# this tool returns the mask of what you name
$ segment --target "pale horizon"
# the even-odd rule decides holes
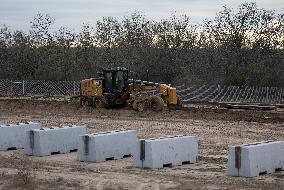
[[[39,0],[0,0],[1,5],[0,10],[0,25],[5,24],[11,29],[16,30],[28,31],[30,28],[30,22],[37,13],[48,14],[55,19],[55,23],[53,27],[55,30],[62,26],[70,28],[72,30],[78,31],[81,27],[83,23],[88,23],[93,26],[95,26],[96,22],[104,17],[108,17],[108,16],[120,19],[136,11],[138,11],[146,15],[147,18],[153,20],[157,20],[169,18],[173,14],[184,14],[188,15],[193,23],[199,23],[207,18],[212,19],[215,17],[216,13],[220,11],[224,5],[229,7],[236,8],[243,2],[256,2],[259,8],[264,8],[270,10],[283,11],[284,5],[283,0],[264,0],[246,1],[242,0],[237,2],[233,0],[145,0],[141,1],[125,0],[118,0],[114,1],[108,0],[101,1],[97,0],[51,0],[47,1]]]

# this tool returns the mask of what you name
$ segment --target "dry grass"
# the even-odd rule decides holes
[[[31,190],[35,189],[34,185],[32,184],[35,184],[36,176],[36,170],[40,167],[39,163],[35,162],[29,157],[17,151],[15,151],[9,158],[5,159],[7,166],[14,169],[15,173],[11,175],[6,174],[8,179],[7,182],[9,182],[6,187],[8,189],[27,189]]]

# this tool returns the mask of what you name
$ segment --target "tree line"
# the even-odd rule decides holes
[[[5,25],[0,26],[0,78],[12,79],[67,80],[80,80],[84,78],[95,77],[97,72],[104,68],[115,67],[126,67],[133,71],[132,77],[147,80],[147,69],[151,81],[175,84],[215,84],[238,85],[275,86],[284,86],[284,13],[277,13],[276,11],[259,8],[255,3],[243,3],[236,9],[224,6],[222,11],[218,12],[215,18],[205,20],[199,24],[192,24],[190,16],[173,14],[170,18],[157,21],[149,19],[143,14],[139,12],[135,12],[121,19],[106,17],[98,21],[94,27],[89,24],[83,24],[79,32],[75,32],[68,28],[62,27],[55,31],[51,29],[55,21],[49,14],[38,13],[30,23],[30,29],[27,33],[19,30],[13,31]]]

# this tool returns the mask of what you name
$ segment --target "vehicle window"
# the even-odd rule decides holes
[[[124,87],[124,75],[123,71],[117,71],[115,77],[115,90],[118,91],[122,91]]]
[[[113,78],[112,77],[112,73],[111,72],[107,72],[106,74],[105,72],[105,89],[108,91],[112,89],[112,82]]]

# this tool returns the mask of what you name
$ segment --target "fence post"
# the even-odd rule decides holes
[[[10,88],[9,86],[10,94],[8,95],[12,95],[12,90],[13,92],[12,85],[12,80],[9,80]]]
[[[76,83],[77,82],[73,81],[73,95],[75,95],[76,91],[76,85],[75,87]]]
[[[267,87],[266,90],[267,90],[266,93],[266,104],[269,104],[269,99],[268,101],[269,97],[269,87]]]
[[[26,94],[25,93],[25,81],[23,79],[22,84],[22,95]]]

